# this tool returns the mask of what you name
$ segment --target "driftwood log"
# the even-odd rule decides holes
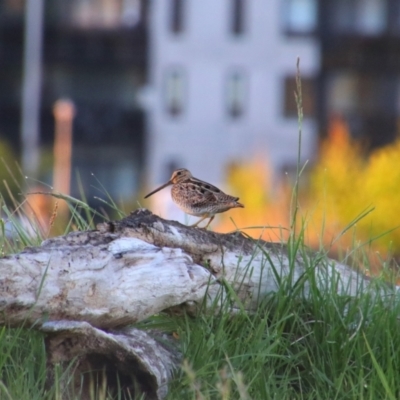
[[[58,364],[64,365],[75,359],[76,375],[95,369],[105,376],[110,384],[115,377],[115,370],[119,371],[121,388],[132,396],[135,387],[139,386],[149,399],[163,399],[168,392],[168,383],[181,360],[176,339],[160,332],[146,332],[130,327],[135,323],[166,310],[196,312],[198,305],[210,304],[225,296],[228,285],[235,290],[242,307],[250,311],[256,309],[259,299],[279,289],[282,280],[287,279],[295,282],[311,269],[321,290],[332,288],[333,281],[338,292],[353,296],[370,286],[370,280],[347,266],[314,254],[298,254],[291,264],[286,245],[252,240],[241,233],[221,234],[185,226],[177,222],[164,220],[145,209],[139,209],[120,221],[100,224],[97,230],[73,233],[44,241],[40,247],[28,247],[23,252],[0,259],[0,324],[33,326],[45,332],[49,367]],[[77,379],[76,390],[82,390],[81,398],[89,397],[84,388],[80,388]],[[307,283],[303,293],[307,297]]]

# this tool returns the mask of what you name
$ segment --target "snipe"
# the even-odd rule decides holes
[[[206,218],[210,218],[205,228],[207,228],[215,217],[215,214],[224,212],[232,208],[244,208],[244,205],[238,202],[239,198],[231,196],[226,194],[216,187],[208,183],[193,177],[189,170],[182,168],[174,171],[169,181],[164,184],[145,196],[147,198],[155,193],[172,184],[171,195],[173,200],[185,213],[202,218],[191,226],[195,227]]]

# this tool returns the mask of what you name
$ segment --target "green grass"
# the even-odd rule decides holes
[[[206,399],[222,398],[219,389],[223,380],[221,376],[228,376],[231,381],[229,398],[255,399],[363,399],[400,398],[400,383],[397,378],[400,371],[400,344],[398,315],[400,310],[398,305],[392,308],[380,300],[372,300],[371,296],[363,295],[355,299],[330,293],[320,293],[314,286],[306,300],[282,291],[269,296],[259,308],[255,315],[241,313],[232,317],[225,313],[210,316],[203,314],[195,319],[187,317],[177,323],[177,331],[182,339],[184,356],[190,368],[190,374],[186,367],[180,371],[173,386],[169,399],[192,399],[198,389]]]
[[[187,316],[182,318],[159,316],[142,323],[141,327],[156,327],[176,333],[181,340],[184,363],[175,378],[168,399],[384,399],[400,399],[400,348],[399,321],[400,303],[384,299],[367,292],[354,297],[336,294],[334,282],[323,292],[318,289],[313,278],[314,262],[320,257],[313,254],[307,261],[307,272],[297,283],[287,278],[282,279],[279,291],[264,298],[255,314],[242,311],[233,316],[226,312],[235,298],[227,298],[221,310],[216,306],[215,312],[201,313],[195,318]],[[303,241],[300,237],[294,247],[306,254]],[[310,291],[305,296],[303,289],[308,282]],[[377,288],[382,287],[382,282],[377,281]]]
[[[311,280],[310,293],[306,298],[301,296],[303,281],[297,283],[281,282],[282,290],[265,298],[254,315],[241,311],[233,317],[223,310],[213,313],[201,313],[195,318],[187,316],[178,318],[165,315],[156,316],[140,324],[141,328],[156,327],[179,334],[184,361],[172,384],[169,399],[393,399],[400,398],[400,344],[399,325],[400,305],[386,302],[367,293],[354,298],[338,295],[333,289],[322,293]],[[0,399],[54,399],[61,389],[57,387],[45,389],[45,355],[43,338],[39,333],[29,330],[3,328],[0,333]],[[225,307],[229,307],[231,299],[227,298]],[[303,243],[299,243],[297,247],[302,250]]]
[[[0,333],[0,369],[1,373],[0,384],[0,399],[40,399],[44,398],[45,391],[44,387],[46,374],[45,355],[43,337],[39,333],[32,331],[26,331],[22,329],[9,329],[2,327]]]

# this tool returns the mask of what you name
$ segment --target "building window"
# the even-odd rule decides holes
[[[74,27],[80,29],[117,29],[121,27],[134,27],[141,21],[142,15],[142,2],[139,0],[110,0],[106,1],[90,0],[71,0],[67,1],[59,0],[52,0],[49,4],[49,14],[50,18],[58,20],[60,24]]]
[[[175,67],[168,70],[166,74],[165,95],[165,106],[167,113],[173,116],[177,116],[183,113],[184,109],[185,93],[185,76],[182,68]]]
[[[184,27],[184,5],[185,7],[184,1],[186,0],[170,0],[171,1],[170,14],[170,31],[175,34],[181,33],[183,31]]]
[[[329,74],[327,81],[327,108],[334,113],[344,114],[348,115],[354,113],[366,116],[375,114],[390,115],[396,114],[397,93],[397,88],[395,84],[397,77],[386,73],[381,75],[377,74],[358,74],[360,73],[337,71],[339,72]]]
[[[0,15],[4,13],[5,18],[6,17],[13,16],[22,16],[24,12],[25,8],[25,1],[21,0],[6,0],[1,2],[0,3]]]
[[[386,30],[387,26],[387,2],[380,0],[358,0],[356,14],[357,12],[356,25],[356,30],[361,33],[373,35],[379,34]]]
[[[399,35],[400,31],[400,3],[396,0],[392,0],[388,5],[388,19],[389,19],[388,23],[390,27],[390,31],[395,34]]]
[[[379,74],[369,73],[362,74],[343,70],[339,70],[326,75],[326,118],[342,118],[348,125],[351,135],[355,138],[362,139],[367,147],[372,148],[389,143],[394,140],[398,132],[397,119],[399,92],[396,82],[399,78],[395,75],[384,73]]]
[[[227,112],[229,116],[233,118],[237,118],[243,115],[245,110],[246,92],[247,87],[246,77],[243,70],[235,70],[228,73],[227,84],[227,95],[226,102]]]
[[[246,14],[245,6],[246,0],[231,0],[231,5],[232,9],[231,14],[231,32],[235,35],[240,35],[244,33],[245,29],[245,12]]]
[[[290,34],[309,34],[316,31],[318,17],[317,0],[285,0],[283,4],[283,22],[285,31]]]
[[[331,30],[338,33],[356,33],[366,35],[378,35],[387,30],[389,18],[388,17],[388,2],[381,0],[337,0],[329,4],[331,5],[328,10],[330,16]]]
[[[315,94],[314,79],[309,77],[301,77],[302,95],[302,99],[303,113],[304,117],[315,117]],[[284,79],[284,103],[283,108],[285,117],[297,117],[298,114],[297,109],[297,105],[295,97],[296,87],[296,79],[293,75]]]

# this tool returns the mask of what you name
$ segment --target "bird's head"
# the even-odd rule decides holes
[[[175,170],[172,174],[170,181],[173,184],[179,183],[185,181],[190,178],[192,177],[192,175],[190,171],[184,168],[180,168],[180,169]]]
[[[164,188],[170,185],[178,183],[183,182],[192,177],[192,175],[189,170],[182,168],[181,168],[174,171],[169,181],[159,187],[150,193],[145,196],[145,198],[147,198]]]

